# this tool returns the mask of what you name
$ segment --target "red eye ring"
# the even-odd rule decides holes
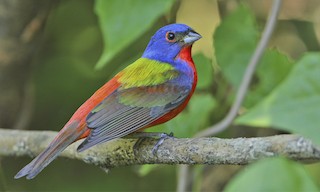
[[[166,40],[169,42],[175,42],[176,41],[175,37],[176,38],[174,33],[172,32],[167,32],[166,35]]]

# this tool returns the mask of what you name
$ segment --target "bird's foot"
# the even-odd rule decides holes
[[[153,155],[155,156],[158,150],[158,149],[166,139],[170,138],[174,138],[173,133],[173,132],[168,133],[170,134],[165,133],[161,133],[158,141],[157,142],[154,146],[152,150]]]
[[[138,139],[134,145],[133,148],[134,154],[136,155],[138,150],[140,146],[143,142],[144,141],[146,140],[146,137],[142,137],[138,138]]]
[[[160,138],[154,146],[152,150],[153,155],[156,155],[158,149],[166,139],[170,138],[174,138],[173,133],[174,132],[168,133],[170,134],[165,133],[151,132],[136,132],[138,133],[134,133],[130,135],[129,136],[129,137],[134,138],[138,138],[137,142],[134,144],[133,148],[135,155],[136,153],[136,152],[139,147],[146,138]]]

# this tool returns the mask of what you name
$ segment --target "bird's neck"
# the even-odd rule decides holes
[[[192,45],[184,47],[183,47],[179,53],[178,52],[177,58],[181,59],[185,61],[193,63],[193,61],[191,55],[191,51]]]
[[[192,70],[193,72],[194,80],[197,81],[197,74],[194,62],[192,58],[191,53],[192,45],[184,47],[183,47],[176,57],[177,60],[177,58],[184,61],[185,61]]]

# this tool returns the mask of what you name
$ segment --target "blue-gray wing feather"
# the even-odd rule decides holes
[[[143,89],[141,88],[132,88],[125,90],[120,88],[115,91],[106,98],[88,115],[86,120],[88,128],[92,129],[86,140],[78,147],[78,151],[82,151],[91,147],[97,144],[112,140],[113,139],[122,137],[134,132],[146,126],[169,112],[181,104],[187,97],[190,92],[191,88],[187,86],[171,85],[163,85],[167,88],[159,92],[148,92],[148,88]],[[121,100],[129,95],[130,100]],[[161,92],[165,90],[165,94]]]

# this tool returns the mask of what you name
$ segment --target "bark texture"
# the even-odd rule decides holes
[[[306,162],[320,162],[320,147],[313,145],[311,141],[300,136],[294,135],[278,135],[269,137],[247,138],[224,139],[216,138],[201,138],[167,139],[160,147],[155,157],[152,153],[152,149],[157,140],[155,139],[147,139],[135,150],[132,149],[137,140],[135,139],[118,139],[102,144],[93,147],[81,153],[76,152],[77,147],[81,141],[76,142],[67,148],[60,156],[72,159],[76,159],[105,168],[109,168],[132,165],[149,164],[209,164],[213,165],[220,164],[237,164],[243,165],[262,158],[278,156],[284,156],[294,160]],[[27,155],[33,157],[40,153],[44,149],[57,133],[49,131],[25,131],[0,129],[0,156],[20,156]]]

